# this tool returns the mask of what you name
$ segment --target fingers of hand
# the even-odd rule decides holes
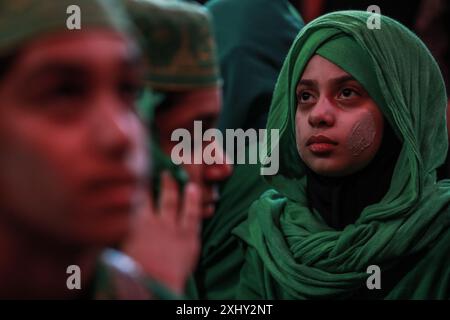
[[[183,200],[181,220],[181,224],[183,228],[190,231],[199,232],[200,228],[201,218],[201,191],[198,185],[194,183],[190,183],[186,185]]]
[[[159,213],[161,216],[161,218],[167,220],[171,222],[175,222],[177,218],[177,213],[179,209],[179,193],[178,186],[174,178],[167,172],[163,172],[161,178],[161,192],[159,204]]]

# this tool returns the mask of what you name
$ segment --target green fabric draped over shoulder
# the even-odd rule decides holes
[[[435,61],[423,43],[409,30],[391,18],[380,16],[382,29],[368,29],[367,22],[372,13],[358,11],[342,11],[325,15],[311,22],[299,33],[286,59],[276,85],[268,121],[267,129],[280,129],[279,143],[270,147],[280,149],[280,169],[277,175],[267,177],[267,181],[274,189],[267,192],[251,206],[248,220],[233,231],[247,245],[246,262],[241,272],[237,298],[269,298],[292,299],[329,298],[352,298],[360,289],[366,289],[367,269],[369,265],[378,265],[382,272],[394,269],[408,257],[421,254],[421,256],[382,298],[401,299],[450,298],[450,217],[448,206],[450,199],[450,181],[436,181],[436,168],[444,162],[448,146],[445,115],[447,99],[443,79]],[[340,65],[349,73],[357,69],[357,61],[369,61],[376,82],[369,78],[359,79],[376,102],[402,143],[402,148],[394,170],[389,190],[381,201],[365,208],[356,222],[339,232],[327,226],[316,211],[309,209],[306,188],[305,166],[297,151],[295,137],[296,86],[309,59],[338,38],[349,39],[360,47],[357,51],[337,51],[334,55],[329,49],[321,51],[332,61],[347,61],[347,67]],[[360,59],[356,55],[361,49],[367,56]]]

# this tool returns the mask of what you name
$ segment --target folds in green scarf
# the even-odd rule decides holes
[[[0,54],[14,50],[22,44],[33,39],[37,36],[62,31],[69,31],[66,22],[70,16],[67,12],[68,7],[75,4],[80,8],[81,14],[81,30],[93,27],[106,28],[115,30],[126,33],[133,34],[133,30],[127,16],[118,0],[80,0],[75,2],[70,0],[44,1],[34,0],[24,0],[18,1],[4,0],[0,0]],[[79,32],[77,29],[70,32]]]
[[[379,265],[382,271],[391,270],[408,257],[420,253],[425,254],[383,298],[449,298],[450,260],[449,210],[450,186],[449,181],[436,181],[436,168],[443,163],[447,150],[445,110],[447,101],[443,80],[437,64],[423,43],[410,31],[392,19],[381,15],[381,29],[369,29],[366,24],[371,13],[359,11],[343,11],[325,15],[308,24],[300,33],[290,50],[278,79],[266,129],[280,129],[280,140],[278,145],[280,153],[280,170],[278,174],[267,179],[275,190],[269,191],[253,204],[247,221],[234,231],[248,246],[246,265],[241,274],[241,284],[237,294],[238,298],[285,298],[294,299],[317,298],[344,298],[354,296],[357,291],[366,286],[367,272],[368,265]],[[309,59],[316,53],[323,55],[357,78],[377,103],[382,112],[402,142],[402,148],[392,177],[390,189],[380,202],[365,208],[356,222],[340,232],[328,227],[317,212],[310,211],[305,191],[306,185],[305,166],[297,152],[295,138],[296,86]],[[356,50],[341,50],[346,42],[350,46],[358,45]],[[366,76],[361,70],[367,70]]]

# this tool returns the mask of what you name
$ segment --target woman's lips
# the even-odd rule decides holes
[[[313,153],[315,154],[322,155],[330,153],[336,146],[338,143],[335,141],[323,135],[314,135],[316,136],[312,136],[307,140],[306,145],[309,150]]]
[[[310,151],[316,154],[323,154],[330,153],[335,147],[336,146],[331,144],[325,143],[315,143],[308,146],[308,147]]]

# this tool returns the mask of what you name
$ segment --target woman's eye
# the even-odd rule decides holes
[[[344,88],[339,95],[340,98],[349,99],[347,98],[352,98],[353,96],[357,96],[358,94],[355,90],[348,88]]]
[[[308,103],[312,102],[313,98],[313,95],[308,92],[304,91],[298,94],[298,102],[301,103]]]

